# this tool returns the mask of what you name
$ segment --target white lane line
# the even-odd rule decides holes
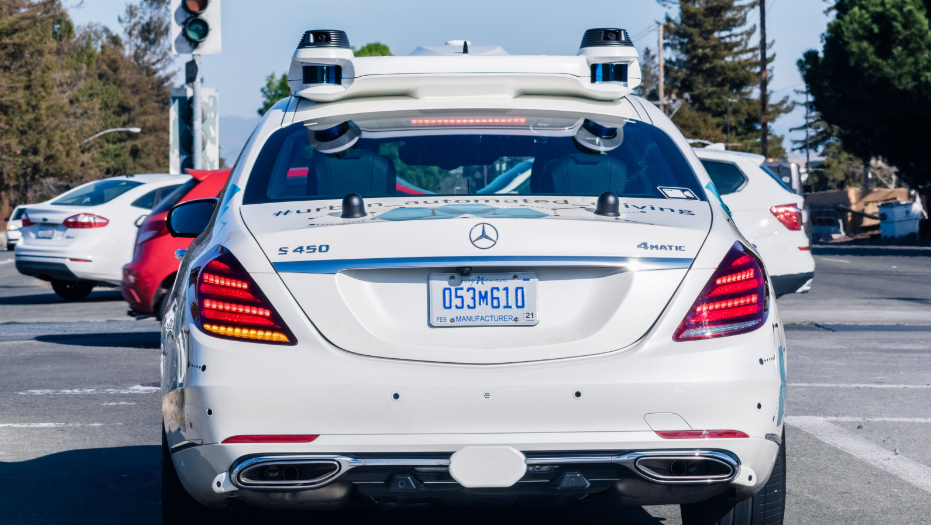
[[[898,389],[931,389],[931,385],[903,384],[843,384],[821,383],[789,383],[788,386],[793,387],[806,387],[829,388],[875,388]]]
[[[14,262],[14,260],[10,259],[11,260],[0,261],[0,265]]]
[[[807,432],[820,440],[860,459],[913,485],[931,493],[931,468],[889,451],[859,437],[843,428],[832,424],[824,418],[809,416],[786,416],[786,423]]]
[[[30,390],[22,392],[18,392],[19,395],[77,395],[100,394],[154,394],[160,391],[159,387],[137,385],[126,388],[112,388],[90,389],[54,390]]]
[[[824,257],[819,257],[821,260],[833,262],[838,262],[848,264],[850,263],[850,261],[839,259],[830,258]]]
[[[828,421],[847,422],[884,422],[907,423],[931,423],[931,418],[895,418],[873,417],[824,417],[824,419]]]
[[[88,424],[78,423],[20,423],[16,424],[10,423],[0,423],[0,428],[47,428],[70,427],[97,427],[104,426],[107,424],[101,423],[92,423]]]

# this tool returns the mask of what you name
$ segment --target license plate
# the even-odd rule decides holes
[[[465,277],[454,273],[439,273],[430,275],[429,286],[429,324],[435,327],[499,326],[535,326],[539,321],[536,309],[538,279],[536,274],[527,272],[515,272],[511,273],[474,273]]]
[[[37,233],[37,238],[48,239],[53,238],[55,230],[55,226],[50,226],[40,225],[39,229]]]

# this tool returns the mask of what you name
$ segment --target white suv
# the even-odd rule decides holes
[[[177,204],[166,219],[172,235],[193,237],[170,296],[162,327],[163,513],[165,523],[202,520],[209,506],[219,519],[230,519],[223,507],[321,509],[360,505],[390,508],[459,503],[562,502],[607,498],[622,504],[681,504],[684,523],[782,523],[784,472],[785,339],[766,266],[720,205],[710,178],[676,127],[653,105],[629,93],[641,81],[637,53],[624,29],[588,30],[576,56],[508,56],[501,48],[458,42],[418,49],[408,57],[354,57],[344,32],[308,30],[292,60],[289,82],[295,95],[268,110],[238,159],[222,196]]]
[[[765,158],[761,155],[727,151],[713,147],[694,149],[716,187],[739,229],[760,253],[771,277],[776,296],[794,293],[808,293],[814,277],[815,263],[810,248],[810,240],[805,231],[804,198],[794,193],[782,179],[763,164]]]

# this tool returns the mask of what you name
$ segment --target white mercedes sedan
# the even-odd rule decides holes
[[[624,29],[587,30],[577,56],[510,56],[502,48],[459,41],[419,48],[407,57],[354,57],[343,31],[308,30],[292,58],[289,81],[294,94],[267,112],[238,159],[221,197],[176,204],[166,221],[173,236],[197,238],[186,251],[162,326],[163,510],[165,523],[202,522],[209,516],[227,522],[260,507],[308,510],[368,506],[394,509],[427,505],[615,502],[619,505],[680,504],[684,523],[782,524],[785,486],[784,415],[786,347],[770,277],[758,253],[734,225],[703,165],[667,116],[630,92],[641,81],[637,53]]]

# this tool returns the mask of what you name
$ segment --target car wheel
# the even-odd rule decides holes
[[[164,426],[162,432],[161,462],[162,480],[162,525],[184,525],[188,524],[205,525],[243,525],[256,522],[254,509],[237,509],[238,511],[211,509],[200,504],[188,493],[181,483],[173,463],[167,441]]]
[[[782,525],[784,520],[786,479],[786,455],[785,434],[783,430],[782,442],[779,449],[773,471],[766,485],[757,493],[749,499],[739,502],[733,502],[726,498],[717,498],[703,502],[681,506],[682,525]]]
[[[76,281],[70,281],[52,280],[51,285],[55,293],[62,298],[69,301],[74,301],[83,299],[90,294],[95,286],[91,283]]]
[[[14,251],[15,249],[15,243],[11,244],[7,244],[6,249],[7,247],[7,251]]]

